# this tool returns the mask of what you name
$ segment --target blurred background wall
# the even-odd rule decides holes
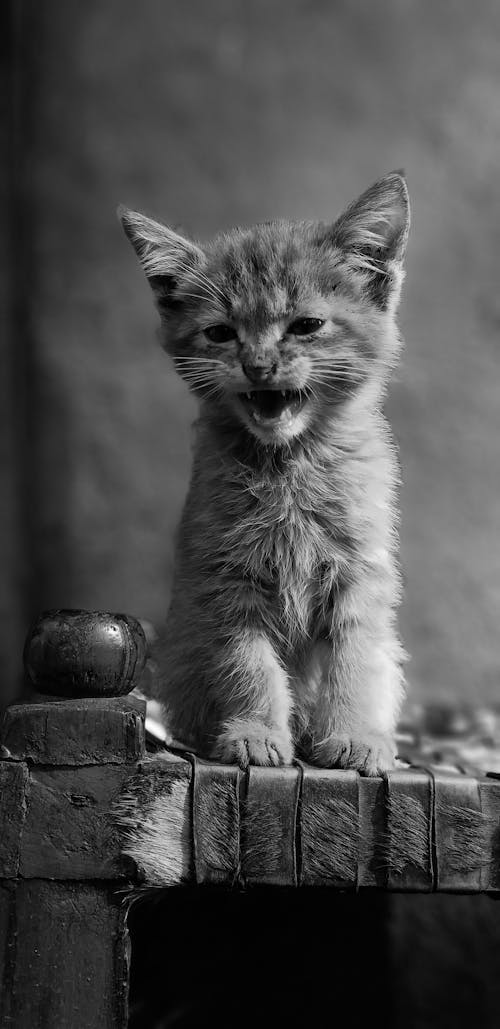
[[[460,697],[477,701],[498,698],[500,663],[500,288],[500,6],[493,0],[445,0],[437,5],[410,0],[157,0],[18,2],[10,5],[11,44],[6,53],[15,103],[9,176],[4,168],[2,187],[10,224],[10,250],[4,249],[1,287],[12,298],[2,345],[1,407],[4,486],[1,494],[3,695],[13,691],[27,620],[48,605],[125,610],[159,624],[167,611],[174,533],[188,479],[194,405],[158,347],[150,292],[114,215],[119,201],[204,237],[221,228],[275,217],[332,219],[361,190],[386,171],[405,166],[413,205],[413,225],[401,319],[408,346],[388,406],[403,460],[402,553],[406,590],[402,619],[413,698]]]

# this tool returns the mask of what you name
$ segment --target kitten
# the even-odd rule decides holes
[[[395,500],[398,471],[394,449],[382,409],[386,386],[402,343],[394,320],[403,276],[402,266],[409,227],[409,199],[403,176],[393,172],[369,188],[334,224],[271,222],[222,234],[206,245],[198,245],[140,214],[121,209],[121,220],[153,289],[161,320],[163,343],[176,368],[200,402],[192,478],[179,532],[172,602],[159,654],[161,673],[158,691],[173,735],[212,759],[248,766],[289,764],[296,753],[321,766],[357,769],[375,775],[395,766],[394,732],[403,691],[402,652],[394,614],[400,597]]]

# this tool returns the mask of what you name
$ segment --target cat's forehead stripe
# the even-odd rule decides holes
[[[241,231],[229,237],[218,237],[211,250],[207,272],[227,298],[229,316],[250,325],[263,327],[289,318],[301,303],[314,302],[314,297],[320,295],[325,284],[320,282],[319,254],[316,247],[308,252],[311,243],[303,227],[270,223],[245,231]]]

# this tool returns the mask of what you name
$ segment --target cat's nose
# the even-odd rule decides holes
[[[261,364],[255,365],[243,364],[243,370],[248,379],[255,385],[259,384],[268,383],[276,375],[277,369],[277,364]]]

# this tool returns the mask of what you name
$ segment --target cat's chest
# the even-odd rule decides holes
[[[345,503],[332,483],[316,482],[305,483],[281,478],[274,481],[254,479],[241,494],[238,515],[227,528],[225,543],[230,568],[262,596],[267,597],[274,610],[294,629],[307,633],[310,622],[316,611],[327,603],[334,587],[343,578],[352,550],[351,529]]]

